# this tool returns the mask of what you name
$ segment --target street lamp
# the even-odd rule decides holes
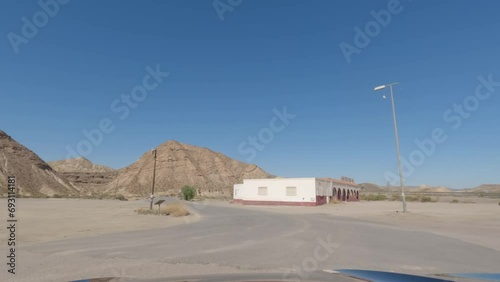
[[[397,125],[395,108],[393,94],[392,86],[398,84],[398,82],[397,82],[389,84],[378,86],[374,88],[374,91],[377,91],[385,89],[387,87],[389,87],[390,91],[391,100],[394,125],[394,129],[396,142],[397,155],[398,159],[398,166],[400,181],[402,200],[403,208],[403,212],[406,212],[406,202],[404,188],[404,187],[401,164],[400,151],[400,150]],[[385,99],[385,95],[382,97]]]
[[[156,165],[157,151],[158,150],[154,149],[151,151],[154,157],[153,177],[152,182],[151,197],[150,206],[150,210],[152,210],[153,206],[154,197],[155,181]]]

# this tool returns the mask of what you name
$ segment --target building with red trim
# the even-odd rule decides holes
[[[253,205],[280,205],[303,206],[316,206],[326,204],[333,200],[340,201],[359,201],[359,188],[353,181],[340,180],[329,178],[274,178],[272,179],[245,179],[242,184],[234,184],[233,195],[234,202],[239,203]]]

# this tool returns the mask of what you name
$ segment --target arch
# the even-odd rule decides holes
[[[344,187],[342,194],[344,194],[342,196],[342,200],[345,201],[346,199],[346,191]]]

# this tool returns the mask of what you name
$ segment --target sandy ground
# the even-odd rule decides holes
[[[185,217],[178,217],[147,215],[139,215],[134,211],[138,208],[148,208],[149,204],[143,201],[92,200],[80,199],[30,199],[22,198],[17,200],[17,210],[16,215],[18,219],[17,240],[25,246],[34,243],[89,236],[144,229],[160,228],[199,221],[200,215],[191,209],[192,214]],[[6,211],[0,211],[0,220],[5,223],[7,215]],[[5,242],[6,234],[2,232],[0,241]]]
[[[401,203],[389,201],[359,202],[332,204],[315,207],[253,206],[244,206],[223,201],[212,200],[206,203],[210,205],[227,206],[248,209],[253,209],[290,214],[327,214],[333,217],[353,218],[419,231],[424,231],[447,236],[480,245],[500,251],[500,241],[497,236],[500,232],[500,206],[496,200],[471,203],[452,203],[446,202],[430,203],[408,202],[408,214],[401,213]],[[198,221],[200,217],[195,209],[191,209],[192,215],[180,218],[161,216],[139,215],[134,212],[135,209],[148,206],[147,202],[139,201],[93,200],[73,199],[19,199],[17,215],[19,219],[18,228],[18,241],[26,245],[33,243],[135,230],[167,227],[182,224],[186,224]],[[6,221],[6,212],[0,212],[0,220]],[[0,240],[4,242],[7,238],[1,235]]]
[[[499,200],[485,199],[474,199],[464,198],[460,200],[470,203],[457,203],[443,202],[431,203],[411,202],[407,203],[408,213],[402,214],[402,203],[393,201],[351,202],[325,205],[316,207],[257,206],[240,206],[243,208],[264,210],[289,214],[303,213],[314,214],[327,214],[333,217],[353,218],[418,231],[423,231],[446,236],[490,248],[500,251],[500,241],[498,237],[500,233],[500,209]],[[225,205],[239,205],[220,202],[212,204]]]

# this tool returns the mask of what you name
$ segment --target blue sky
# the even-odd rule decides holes
[[[456,188],[471,187],[484,183],[500,183],[500,87],[495,86],[488,97],[479,100],[475,95],[480,76],[500,82],[500,22],[498,1],[401,1],[388,24],[373,32],[368,45],[358,48],[355,43],[355,26],[366,32],[365,26],[375,18],[370,11],[387,10],[392,1],[244,1],[223,13],[223,21],[218,15],[212,1],[74,1],[58,5],[58,11],[25,43],[17,43],[17,55],[8,33],[23,37],[23,17],[33,22],[33,16],[43,8],[34,1],[7,1],[0,10],[1,54],[0,83],[1,103],[0,128],[47,161],[66,158],[68,146],[74,148],[87,139],[81,131],[97,129],[101,120],[109,119],[114,129],[111,133],[103,133],[103,138],[86,157],[96,163],[118,168],[131,164],[146,151],[170,139],[211,149],[242,161],[251,161],[273,174],[290,177],[327,176],[337,178],[343,175],[353,177],[359,182],[387,183],[387,171],[397,174],[396,154],[390,102],[381,97],[389,92],[373,92],[373,86],[396,81],[400,83],[394,87],[402,156],[414,168],[404,177],[409,185],[441,185]],[[141,84],[148,67],[157,67],[170,74],[122,119],[111,107],[112,102]],[[295,116],[283,129],[278,118],[279,131],[257,149],[248,143],[249,136],[269,136],[269,124],[275,117],[274,109],[282,111],[284,107]],[[415,144],[415,140],[429,139],[437,127],[447,138],[427,154]],[[342,41],[358,49],[349,64],[340,47]],[[453,105],[468,102],[467,119],[454,111]],[[252,159],[249,150],[257,152]]]

